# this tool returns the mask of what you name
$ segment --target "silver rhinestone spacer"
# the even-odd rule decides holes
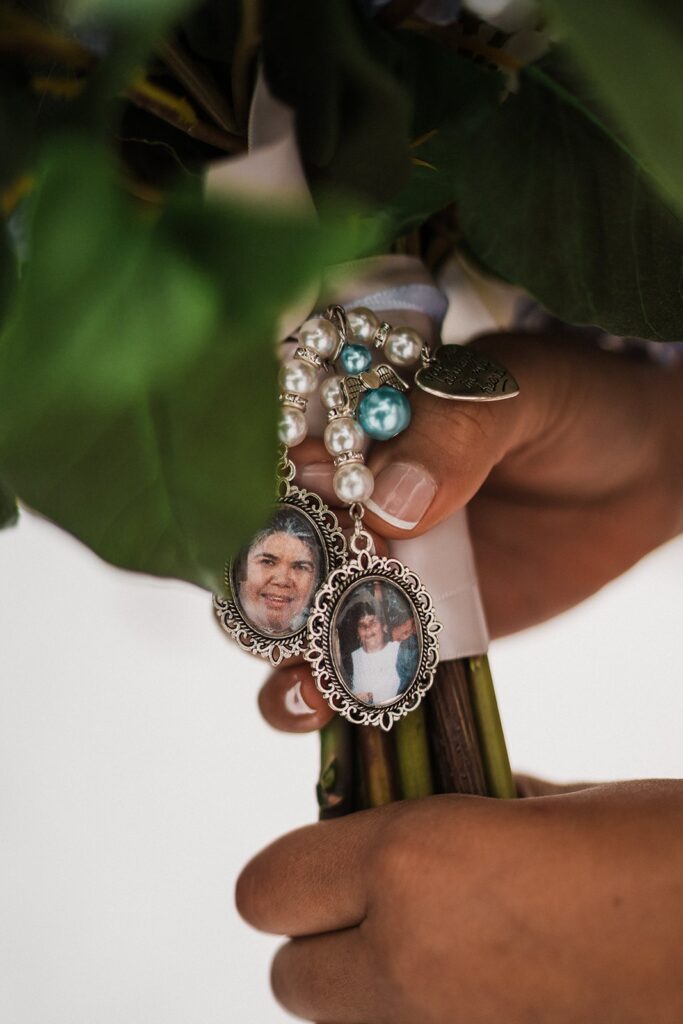
[[[305,413],[307,406],[307,399],[304,397],[298,394],[290,392],[282,392],[279,396],[279,401],[282,406],[296,408]]]
[[[373,346],[378,349],[383,349],[389,334],[393,330],[392,325],[386,322],[382,322],[375,332],[373,339]]]
[[[364,463],[364,456],[362,452],[354,451],[352,452],[344,452],[336,456],[333,461],[336,469],[343,465],[351,463]]]
[[[306,347],[299,347],[295,350],[293,358],[298,359],[313,366],[317,369],[322,369],[324,364],[322,357],[315,351]]]
[[[327,414],[328,422],[339,418],[352,416],[352,412],[346,404],[345,406],[328,410]]]

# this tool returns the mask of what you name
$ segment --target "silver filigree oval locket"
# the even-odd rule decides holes
[[[317,687],[332,709],[353,723],[378,726],[385,730],[417,707],[432,684],[438,663],[438,633],[442,626],[436,619],[431,597],[417,575],[396,559],[376,555],[369,535],[360,529],[351,539],[350,547],[354,557],[333,572],[318,591],[308,624],[308,645],[304,655],[311,666]]]
[[[228,564],[225,571],[226,596],[214,596],[214,609],[223,628],[245,651],[268,659],[274,666],[284,659],[302,653],[307,645],[307,622],[317,593],[332,572],[344,564],[346,559],[346,541],[335,515],[318,495],[292,484],[293,465],[291,470],[280,482],[280,494],[274,512],[267,524]]]

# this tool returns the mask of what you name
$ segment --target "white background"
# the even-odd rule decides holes
[[[276,735],[259,720],[254,697],[266,673],[260,662],[236,651],[213,623],[209,595],[187,585],[163,583],[114,571],[56,528],[25,513],[18,528],[0,535],[0,1019],[6,1024],[223,1024],[227,1021],[272,1022],[290,1020],[269,997],[268,960],[276,941],[253,934],[238,918],[232,903],[233,883],[241,865],[271,838],[316,817],[313,789],[317,768],[317,738]],[[491,654],[502,713],[515,768],[561,780],[681,775],[683,768],[680,732],[683,710],[678,633],[683,542],[677,542],[651,556],[619,582],[557,621],[494,645]]]

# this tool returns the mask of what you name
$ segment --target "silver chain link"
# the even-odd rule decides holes
[[[287,445],[281,443],[279,451],[279,457],[277,465],[277,495],[278,499],[284,499],[289,494],[291,482],[293,481],[296,471],[294,462],[289,456],[289,450]]]
[[[365,508],[360,502],[354,502],[349,509],[349,514],[353,522],[353,531],[349,541],[349,547],[354,554],[359,554],[364,551],[374,554],[375,550],[374,541],[371,534],[363,527],[362,523],[365,512]]]

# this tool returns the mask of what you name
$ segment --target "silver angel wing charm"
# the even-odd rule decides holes
[[[358,374],[345,377],[341,383],[341,388],[346,400],[347,405],[351,413],[355,414],[360,398],[365,391],[374,390],[384,385],[388,385],[399,391],[408,391],[409,387],[396,372],[392,367],[386,364],[381,364],[376,367]]]
[[[345,408],[349,410],[351,414],[355,414],[358,403],[364,391],[368,389],[362,378],[365,374],[360,375],[351,375],[346,377],[341,380],[340,387],[345,400]]]
[[[405,392],[409,390],[409,386],[389,364],[380,364],[375,368],[374,372],[379,382],[376,386],[389,385],[397,390]]]

